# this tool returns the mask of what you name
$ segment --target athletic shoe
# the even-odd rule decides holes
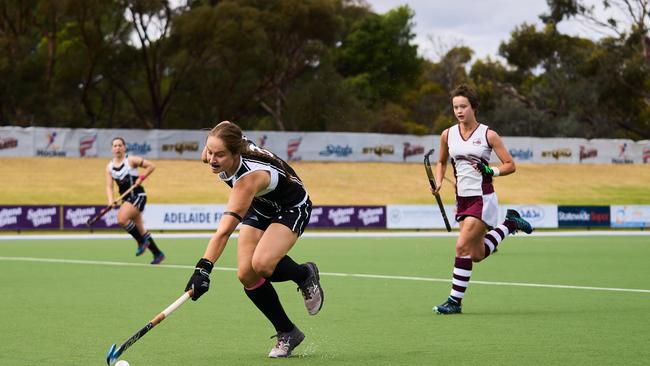
[[[305,336],[295,325],[293,330],[289,332],[279,332],[270,338],[277,338],[277,342],[270,352],[268,357],[273,358],[282,358],[289,357],[294,349],[304,340]]]
[[[136,256],[141,256],[148,248],[150,244],[150,242],[149,240],[145,240],[144,242],[139,244],[137,249],[136,252]]]
[[[524,219],[523,219],[517,211],[512,209],[508,209],[507,211],[506,218],[508,220],[514,221],[516,225],[516,227],[515,234],[519,229],[527,234],[531,234],[533,230],[533,227]]]
[[[433,307],[433,312],[440,314],[448,315],[449,314],[458,314],[462,313],[461,305],[457,302],[450,298],[448,298],[445,303]]]
[[[163,260],[167,259],[166,258],[163,252],[161,252],[157,255],[153,257],[155,258],[150,262],[150,264],[155,265],[160,264]]]
[[[324,297],[324,293],[320,284],[319,272],[315,263],[311,262],[308,262],[303,265],[306,265],[309,271],[309,275],[303,283],[299,285],[298,290],[300,290],[304,299],[305,306],[310,316],[311,315],[315,315],[319,312],[323,305]]]

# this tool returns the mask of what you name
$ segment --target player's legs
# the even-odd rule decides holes
[[[297,233],[293,232],[287,227],[281,224],[276,223],[272,223],[265,231],[259,241],[252,258],[252,264],[254,271],[264,277],[271,277],[279,261],[285,256],[295,243],[298,237]]]
[[[139,219],[141,224],[140,212],[131,202],[124,201],[120,206],[117,214],[118,224],[128,232],[136,241],[140,245],[144,240],[141,232],[136,221]]]
[[[142,240],[139,244],[136,253],[137,257],[141,255],[148,249],[150,250],[153,256],[153,261],[152,259],[151,264],[160,264],[165,258],[165,254],[160,250],[152,236],[151,233],[146,230],[143,223],[142,214],[140,210],[139,213],[134,219],[135,224],[139,231],[142,235]]]
[[[270,357],[285,357],[290,355],[292,349],[301,342],[296,342],[299,333],[304,339],[304,336],[292,322],[288,317],[281,304],[278,296],[270,281],[254,269],[253,262],[253,258],[256,252],[260,242],[265,233],[263,230],[247,225],[242,225],[241,227],[237,245],[238,277],[240,281],[244,286],[244,290],[247,296],[272,324],[276,331],[278,339],[278,343],[271,352]],[[282,338],[282,343],[280,348],[276,349]]]
[[[450,314],[461,313],[461,303],[470,280],[471,276],[474,258],[484,258],[483,238],[486,232],[486,227],[484,222],[477,218],[472,216],[466,216],[460,223],[460,233],[456,245],[456,254],[452,276],[452,288],[448,299],[443,303],[433,308],[433,311],[439,314]]]

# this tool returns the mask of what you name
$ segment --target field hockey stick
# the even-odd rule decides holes
[[[193,290],[191,289],[186,292],[160,313],[154,317],[151,321],[133,335],[118,348],[116,348],[116,344],[114,344],[110,347],[106,357],[106,361],[109,366],[113,364],[118,357],[131,346],[142,337],[150,330],[162,321],[177,309],[190,298],[191,298]]]
[[[96,222],[102,217],[110,211],[117,203],[123,199],[130,193],[139,185],[135,184],[134,184],[111,204],[102,209],[97,215],[89,219],[88,218],[87,225],[89,226],[93,225]]]
[[[440,196],[436,191],[436,187],[435,178],[431,166],[429,158],[433,153],[435,149],[432,149],[424,155],[424,162],[425,170],[427,174],[430,185],[437,202],[447,230],[448,232],[452,232],[451,226],[447,217],[445,209]]]

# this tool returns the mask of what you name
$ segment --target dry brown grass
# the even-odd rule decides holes
[[[650,165],[543,165],[519,164],[517,173],[511,176],[496,178],[496,188],[501,203],[543,203],[604,205],[615,204],[650,204]],[[345,163],[293,162],[293,166],[307,187],[314,203],[318,205],[337,204],[433,204],[422,164],[380,163]],[[38,158],[0,158],[0,204],[105,204],[104,171],[108,159]],[[205,165],[197,161],[155,160],[157,169],[145,183],[150,203],[225,203],[230,189],[218,180]],[[443,186],[442,196],[445,203],[454,203],[453,187],[446,181]]]

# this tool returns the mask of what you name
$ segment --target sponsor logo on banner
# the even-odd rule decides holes
[[[611,206],[611,223],[612,227],[650,227],[650,205],[628,205],[626,206]]]
[[[630,159],[627,153],[628,149],[628,143],[624,143],[619,145],[619,153],[617,158],[612,158],[612,163],[617,164],[632,164],[634,163],[632,159]]]
[[[100,212],[105,206],[76,205],[74,206],[63,206],[63,229],[88,229],[86,222]],[[107,213],[90,227],[92,229],[104,229],[119,228],[117,217],[119,206],[116,206]]]
[[[644,164],[650,162],[650,148],[645,148],[642,153],[643,161]]]
[[[18,218],[22,215],[23,209],[22,207],[8,207],[6,208],[0,208],[0,228],[15,226],[18,224]]]
[[[222,212],[213,212],[215,213],[207,212],[164,212],[163,224],[214,224],[218,223],[222,215]]]
[[[362,154],[371,154],[373,153],[378,156],[387,155],[393,155],[394,153],[394,146],[392,145],[377,145],[379,146],[369,147],[363,147],[362,150]]]
[[[332,228],[360,228],[367,227],[386,228],[386,206],[318,206],[313,208],[309,224],[311,227]]]
[[[18,146],[18,140],[10,136],[8,137],[4,137],[0,136],[0,150],[4,149],[8,149],[15,148]]]
[[[519,208],[519,212],[522,217],[531,222],[536,222],[544,220],[545,213],[544,208],[537,206],[522,206]]]
[[[403,145],[403,159],[405,162],[407,158],[411,156],[418,155],[423,155],[424,153],[424,147],[420,145],[413,145],[409,142],[404,142]]]
[[[91,218],[95,216],[99,211],[96,207],[67,208],[64,209],[64,219],[73,227],[85,226],[86,222]]]
[[[338,157],[345,157],[349,155],[353,152],[352,148],[348,145],[342,146],[344,145],[334,145],[330,144],[326,146],[325,150],[319,152],[319,155],[324,156],[329,156],[334,155]]]
[[[541,154],[542,157],[551,157],[557,160],[561,158],[569,158],[573,155],[571,149],[567,148],[562,148],[560,149],[550,150],[546,151],[542,151]]]
[[[135,142],[133,143],[127,143],[127,153],[132,153],[135,155],[147,155],[152,149],[150,145],[146,142],[141,143]]]
[[[179,142],[171,144],[162,144],[161,148],[163,152],[174,151],[181,156],[184,152],[189,151],[194,152],[198,151],[199,147],[199,141],[182,141],[184,142]]]
[[[97,135],[95,133],[94,135],[90,135],[82,137],[79,141],[79,151],[80,157],[93,156],[97,156],[97,154],[94,148],[94,143],[95,143],[97,139]],[[92,151],[95,153],[90,153]]]
[[[27,220],[30,221],[34,228],[45,225],[47,226],[53,224],[58,212],[58,207],[48,207],[46,208],[34,208],[36,209],[29,208],[27,211]]]
[[[591,158],[597,157],[598,153],[598,150],[594,148],[588,148],[582,145],[580,146],[579,161],[581,162],[584,160]]]
[[[324,211],[323,207],[313,207],[311,213],[309,224],[314,224],[318,225],[321,221],[321,215],[322,217]]]
[[[346,207],[344,208],[338,208],[330,209],[327,216],[334,226],[340,226],[346,224],[351,224],[351,218],[354,214],[354,207]]]
[[[530,149],[509,149],[510,155],[519,160],[531,160],[533,157],[533,151]]]
[[[59,206],[31,206],[0,206],[0,230],[23,230],[46,229],[59,229],[60,225]]]
[[[377,224],[381,222],[381,218],[385,216],[385,207],[378,207],[374,208],[360,208],[357,217],[363,224],[363,226],[369,226],[373,224]]]
[[[57,142],[61,139],[59,139],[59,135],[56,131],[52,131],[47,134],[47,144],[44,149],[37,149],[37,156],[56,157],[66,157],[66,152],[61,150],[61,145]]]
[[[296,161],[301,160],[301,156],[295,155],[298,151],[302,140],[302,138],[293,138],[295,139],[290,139],[287,144],[287,152],[288,160],[291,161]]]
[[[558,206],[558,225],[561,227],[574,227],[578,226],[583,227],[610,227],[610,210],[609,206]]]

